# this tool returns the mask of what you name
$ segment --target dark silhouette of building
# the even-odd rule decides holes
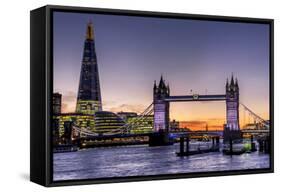
[[[60,128],[59,119],[53,119],[52,123],[53,122],[52,128],[53,128],[52,130],[53,134],[52,132],[53,138],[53,143],[54,145],[58,145],[60,141],[60,130],[59,130]]]
[[[53,114],[60,114],[61,112],[62,99],[62,95],[59,93],[53,93]]]
[[[101,111],[102,110],[100,85],[99,78],[97,59],[95,48],[95,44],[93,26],[90,21],[87,26],[86,37],[84,44],[84,50],[83,54],[79,85],[77,101],[76,110],[77,113],[89,114],[93,114],[97,111]]]
[[[170,129],[173,130],[178,130],[179,128],[179,121],[176,121],[174,118],[170,123]]]
[[[62,136],[62,140],[63,144],[71,144],[72,140],[72,130],[73,122],[71,121],[67,121],[65,122],[64,123],[64,132]]]

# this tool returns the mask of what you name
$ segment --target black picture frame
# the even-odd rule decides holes
[[[53,186],[74,185],[121,182],[154,180],[187,178],[234,175],[246,174],[269,173],[274,173],[274,75],[274,20],[270,19],[235,17],[221,16],[188,14],[176,13],[156,12],[129,10],[105,9],[96,8],[78,7],[48,5],[31,11],[30,16],[30,43],[31,47],[30,52],[31,65],[30,96],[30,161],[30,180],[44,186]],[[138,16],[147,17],[170,18],[215,21],[220,21],[246,23],[261,23],[270,25],[270,82],[270,139],[271,143],[270,154],[270,168],[266,169],[241,170],[237,171],[201,172],[195,173],[174,174],[151,176],[139,176],[81,180],[71,180],[54,182],[52,178],[52,145],[51,140],[52,136],[50,127],[51,123],[52,111],[53,71],[53,42],[52,25],[53,19],[52,15],[53,11],[84,13],[92,13],[116,15]]]

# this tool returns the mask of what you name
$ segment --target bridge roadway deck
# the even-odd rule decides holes
[[[193,94],[195,95],[191,95],[175,96],[170,96],[164,99],[165,101],[174,102],[178,102],[185,101],[183,102],[192,101],[221,101],[226,100],[226,95],[222,94],[216,95],[201,95]]]

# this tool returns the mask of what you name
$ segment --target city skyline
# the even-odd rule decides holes
[[[152,101],[153,80],[159,80],[162,73],[171,87],[171,95],[185,95],[194,93],[203,94],[224,94],[226,79],[233,73],[238,79],[240,87],[240,95],[241,101],[249,106],[261,116],[268,120],[269,110],[269,55],[268,51],[269,41],[269,29],[267,25],[259,24],[182,20],[149,18],[69,13],[58,13],[54,12],[54,92],[62,92],[63,100],[62,112],[73,112],[75,109],[83,48],[83,38],[85,38],[86,24],[89,20],[93,21],[101,86],[102,103],[104,110],[116,112],[121,111],[131,111],[141,113]],[[171,119],[194,122],[212,122],[214,127],[222,126],[221,122],[225,119],[225,102],[213,102],[205,103],[197,102],[195,103],[171,103]]]

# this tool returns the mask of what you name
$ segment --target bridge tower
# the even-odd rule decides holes
[[[170,93],[170,89],[168,84],[167,86],[165,82],[163,79],[162,74],[160,80],[160,81],[157,87],[156,82],[155,80],[154,84],[153,93],[154,115],[154,132],[169,132],[169,102],[165,101],[165,98],[169,97]]]
[[[232,140],[241,138],[241,134],[239,122],[239,91],[238,80],[236,79],[234,83],[234,80],[233,75],[232,75],[230,83],[229,83],[227,78],[226,87],[226,117],[227,121],[225,125],[224,126],[224,141],[229,141],[229,139],[233,139]]]

